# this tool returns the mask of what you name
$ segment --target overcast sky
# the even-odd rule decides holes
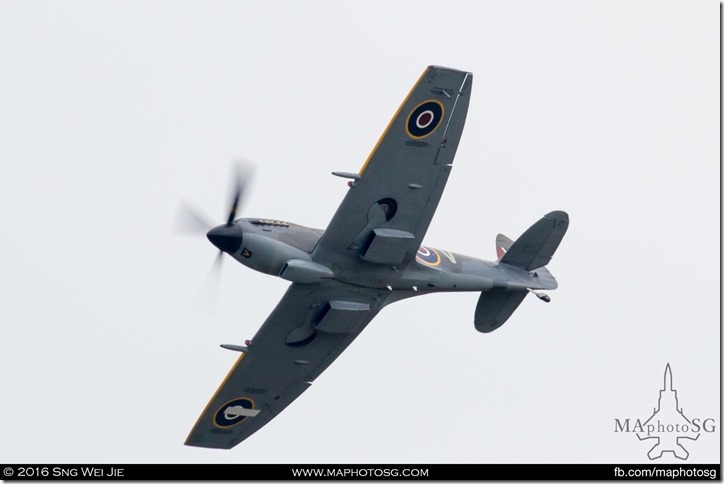
[[[670,362],[680,404],[689,419],[720,416],[719,3],[710,0],[642,2],[434,1],[0,2],[0,292],[0,396],[0,459],[6,462],[223,462],[227,463],[310,462],[385,463],[646,462],[651,442],[614,431],[614,419],[648,419],[657,403],[666,364]],[[440,294],[404,301],[386,308],[304,395],[268,425],[230,452],[182,446],[192,425],[238,356],[217,346],[252,338],[289,283],[254,272],[226,258],[216,312],[193,305],[217,251],[204,237],[180,237],[171,230],[180,200],[189,200],[221,224],[225,220],[231,159],[242,156],[257,163],[256,177],[240,216],[275,218],[324,229],[348,188],[329,172],[358,170],[409,89],[430,63],[471,71],[475,78],[466,126],[450,179],[424,243],[484,259],[495,259],[494,238],[499,231],[514,239],[549,210],[566,210],[571,226],[549,268],[561,284],[548,305],[529,296],[502,329],[483,335],[472,326],[477,294]],[[719,462],[721,434],[718,430],[686,445],[692,462]]]

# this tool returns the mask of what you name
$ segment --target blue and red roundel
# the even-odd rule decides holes
[[[420,246],[417,253],[416,258],[417,261],[425,265],[433,267],[440,265],[441,259],[440,255],[436,250],[432,248],[428,248],[424,246]]]
[[[406,129],[409,136],[416,139],[423,138],[431,134],[439,125],[443,119],[444,111],[444,107],[440,102],[433,100],[428,100],[415,107],[407,119]]]

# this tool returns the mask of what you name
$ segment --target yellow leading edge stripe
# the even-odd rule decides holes
[[[425,70],[409,92],[395,113],[382,134],[365,162],[359,171],[359,175],[361,176],[373,157],[382,141],[385,137],[398,117],[402,109],[429,71],[430,67]],[[186,444],[209,409],[211,405],[236,369],[246,354],[243,352],[229,372],[207,404],[205,408],[196,421],[186,440]]]
[[[192,429],[188,435],[185,443],[187,443],[196,429],[203,417],[209,409],[211,405],[234,372],[243,359],[246,353],[242,353],[227,375],[219,386],[214,394],[211,398],[203,411],[198,418]]]
[[[429,66],[422,74],[403,101],[388,124],[381,136],[378,140],[370,154],[358,173],[361,176],[372,159],[382,141],[386,136],[388,132],[399,115],[402,109],[407,103],[409,99],[414,92],[430,70]]]

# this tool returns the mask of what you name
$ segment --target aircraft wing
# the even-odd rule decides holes
[[[451,165],[461,137],[469,103],[472,84],[472,74],[452,69],[430,66],[424,72],[392,119],[360,171],[358,175],[341,174],[355,179],[353,184],[312,253],[315,260],[332,263],[343,270],[355,270],[356,261],[360,260],[402,267],[414,258],[436,209],[451,169]]]
[[[229,449],[244,440],[276,416],[310,386],[312,381],[328,367],[362,330],[384,305],[387,293],[368,289],[348,286],[332,281],[317,284],[291,285],[281,300],[246,348],[202,413],[184,444],[192,446]]]

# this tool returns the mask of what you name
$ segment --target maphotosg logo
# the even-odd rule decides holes
[[[671,365],[667,364],[664,373],[664,387],[659,392],[658,403],[653,413],[647,420],[637,419],[614,419],[614,432],[635,433],[639,440],[643,441],[648,440],[655,444],[648,452],[648,459],[653,460],[661,458],[664,452],[671,452],[677,459],[686,460],[689,456],[689,451],[683,446],[698,440],[702,433],[712,433],[716,431],[716,421],[712,418],[688,418],[680,406],[677,391],[673,389]]]

